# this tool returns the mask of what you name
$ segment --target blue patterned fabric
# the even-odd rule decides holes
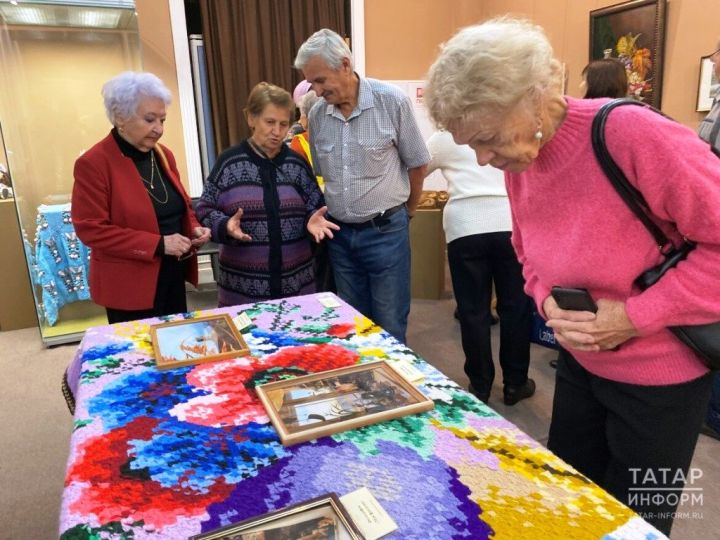
[[[59,309],[65,305],[77,301],[91,299],[88,281],[89,261],[89,249],[80,241],[75,232],[70,217],[70,203],[59,205],[39,205],[36,221],[35,254],[31,268],[34,282],[41,290],[41,299],[40,312],[46,323],[51,326],[57,322]]]

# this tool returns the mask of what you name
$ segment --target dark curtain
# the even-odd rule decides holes
[[[314,32],[322,28],[329,28],[346,37],[350,31],[346,26],[346,0],[199,0],[207,65],[214,131],[218,153],[250,136],[243,112],[250,91],[258,82],[266,81],[284,88],[291,93],[302,78],[301,72],[294,69],[293,62],[299,46]]]

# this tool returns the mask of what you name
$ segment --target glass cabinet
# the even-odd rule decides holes
[[[73,165],[78,156],[105,136],[111,127],[103,112],[100,90],[105,81],[125,70],[141,70],[142,66],[137,17],[134,1],[115,0],[111,2],[68,1],[0,2],[0,124],[7,171],[10,176],[26,258],[17,264],[27,264],[43,342],[49,345],[77,340],[87,327],[106,323],[105,310],[90,301],[88,283],[88,250],[75,235],[70,218],[70,199],[73,182]]]

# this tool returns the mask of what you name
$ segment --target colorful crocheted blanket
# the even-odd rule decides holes
[[[89,329],[75,358],[80,367],[76,390],[77,404],[61,510],[60,533],[62,538],[180,539],[332,492],[343,495],[366,485],[400,528],[387,538],[405,539],[564,538],[663,538],[661,534],[602,490],[350,307],[326,308],[314,295],[214,310],[235,315],[244,310],[254,322],[243,334],[252,351],[251,356],[162,371],[155,368],[148,330],[155,319]],[[282,446],[254,390],[269,366],[287,368],[300,375],[380,359],[406,359],[426,375],[420,390],[435,401],[434,411],[392,420],[289,447]],[[210,312],[197,312],[173,317],[197,317]]]

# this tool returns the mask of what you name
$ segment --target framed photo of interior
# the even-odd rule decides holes
[[[306,538],[316,540],[365,540],[362,536],[335,493],[331,493],[279,510],[191,537],[189,540],[278,540]]]
[[[283,444],[287,446],[329,435],[403,416],[433,409],[434,403],[383,360],[341,368],[261,385],[255,388]]]
[[[157,367],[161,369],[173,368],[188,365],[219,360],[247,355],[250,351],[239,331],[228,314],[219,314],[191,319],[187,319],[154,325],[150,329],[151,338]]]
[[[710,60],[711,56],[705,56],[701,58],[700,67],[696,111],[701,112],[708,112],[712,107],[713,99],[719,88],[720,82],[716,75],[713,62]]]
[[[589,61],[609,57],[616,58],[624,64],[628,78],[628,95],[660,109],[661,104],[664,49],[666,0],[633,0],[608,7],[590,11]]]

